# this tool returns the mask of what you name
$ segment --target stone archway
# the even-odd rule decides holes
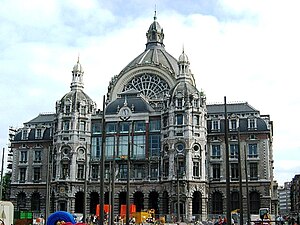
[[[141,212],[144,208],[144,194],[142,192],[138,191],[139,192],[135,192],[133,196],[134,200],[134,204],[136,207],[136,212]]]
[[[83,213],[84,211],[84,193],[80,191],[81,192],[77,192],[75,195],[75,213]]]

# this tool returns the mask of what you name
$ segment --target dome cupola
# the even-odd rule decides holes
[[[177,78],[189,78],[191,77],[191,73],[189,67],[190,63],[188,59],[188,57],[185,53],[183,48],[182,54],[179,57],[178,62],[179,72]]]
[[[163,30],[158,22],[157,21],[156,12],[155,10],[154,20],[152,24],[150,26],[146,34],[147,38],[146,50],[152,47],[153,46],[164,46],[163,42],[164,36]]]
[[[79,56],[77,62],[74,66],[72,72],[72,77],[71,90],[83,89],[84,88],[83,81],[83,76],[84,72],[82,67],[79,61]]]

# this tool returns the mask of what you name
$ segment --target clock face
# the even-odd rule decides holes
[[[121,110],[121,115],[125,117],[128,116],[129,116],[130,112],[128,108],[125,108]]]
[[[131,110],[127,107],[123,107],[122,109],[121,107],[119,114],[121,119],[123,120],[127,120],[131,115]]]

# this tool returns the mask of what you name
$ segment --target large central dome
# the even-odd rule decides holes
[[[159,65],[163,67],[167,70],[173,75],[178,73],[178,67],[177,60],[165,50],[163,42],[164,36],[163,30],[160,25],[157,21],[155,16],[154,15],[154,20],[152,24],[150,26],[146,34],[147,40],[146,47],[145,51],[138,56],[127,65],[122,71],[122,73],[124,73],[134,67],[148,65]]]
[[[161,101],[168,93],[171,87],[175,85],[176,81],[176,77],[179,72],[179,69],[177,59],[170,55],[166,50],[163,42],[164,38],[164,33],[162,28],[154,15],[154,20],[149,27],[146,34],[147,42],[145,51],[140,54],[135,58],[121,71],[119,75],[113,77],[109,85],[108,90],[107,98],[109,102],[115,100],[120,93],[133,89],[144,95],[149,102],[154,102]]]

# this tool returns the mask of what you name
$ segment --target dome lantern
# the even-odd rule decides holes
[[[84,72],[82,67],[79,61],[79,56],[77,62],[74,66],[72,72],[72,77],[71,90],[83,89],[84,88],[83,81],[83,76]]]
[[[156,11],[155,10],[154,20],[152,24],[150,26],[146,34],[147,40],[146,49],[148,49],[152,47],[153,46],[160,46],[164,47],[163,41],[164,37],[163,29],[162,29],[160,25],[156,20],[157,19],[156,15]]]

